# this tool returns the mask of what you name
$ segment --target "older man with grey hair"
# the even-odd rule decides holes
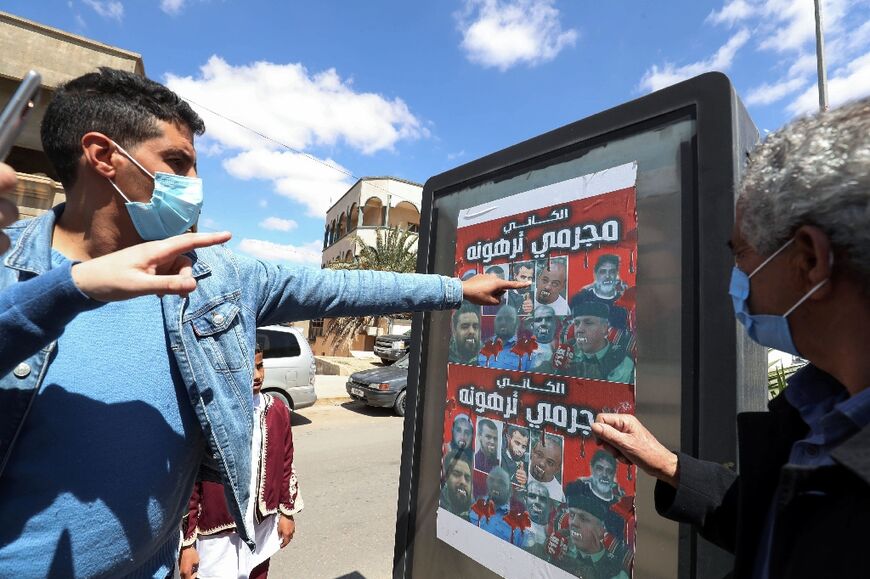
[[[655,504],[662,515],[697,526],[703,536],[735,554],[734,576],[763,578],[856,576],[865,565],[866,524],[870,514],[870,357],[866,354],[870,336],[870,98],[834,110],[798,120],[771,136],[754,152],[739,191],[736,223],[730,244],[735,256],[730,292],[737,317],[752,339],[763,345],[802,356],[811,362],[790,379],[788,388],[770,403],[768,413],[746,413],[739,419],[740,461],[738,474],[718,464],[667,451],[634,416],[600,414],[592,430],[607,446],[658,479]]]

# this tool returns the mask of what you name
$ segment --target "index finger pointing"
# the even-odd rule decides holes
[[[214,233],[187,233],[165,239],[160,242],[160,254],[164,256],[183,253],[199,248],[206,247],[226,242],[233,236],[230,232],[218,232]]]
[[[507,288],[512,289],[519,289],[531,286],[531,282],[527,281],[505,280],[502,285]]]

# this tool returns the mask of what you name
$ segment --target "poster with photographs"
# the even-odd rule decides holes
[[[635,413],[636,345],[635,285],[637,268],[636,163],[631,163],[542,187],[461,211],[457,230],[456,275],[465,278],[482,272],[531,283],[527,288],[508,292],[500,305],[480,307],[465,302],[453,315],[450,337],[437,537],[504,577],[631,577],[635,544],[635,472],[596,444],[590,428],[599,412]]]

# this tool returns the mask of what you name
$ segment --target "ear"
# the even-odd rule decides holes
[[[83,151],[83,160],[90,168],[98,174],[109,179],[114,179],[116,171],[113,162],[113,157],[117,150],[111,139],[103,134],[98,132],[89,132],[84,135],[81,140],[81,144]]]
[[[795,233],[795,253],[793,259],[796,266],[797,275],[800,277],[799,282],[803,287],[804,291],[808,291],[826,279],[831,279],[833,270],[831,259],[832,254],[832,246],[829,238],[826,233],[817,226],[809,225],[803,225]],[[824,299],[829,296],[832,289],[832,283],[827,283],[820,287],[810,299]]]

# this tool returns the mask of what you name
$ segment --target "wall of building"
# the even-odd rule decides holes
[[[47,104],[58,87],[68,81],[104,65],[144,75],[144,66],[140,55],[6,13],[0,11],[0,87],[0,102],[7,102],[28,70],[33,69],[42,75],[40,103],[31,115],[7,160],[12,167],[18,170],[18,185],[15,192],[3,195],[15,201],[23,218],[35,216],[64,201],[65,197],[62,186],[56,179],[56,175],[43,151],[39,134],[40,126]]]

